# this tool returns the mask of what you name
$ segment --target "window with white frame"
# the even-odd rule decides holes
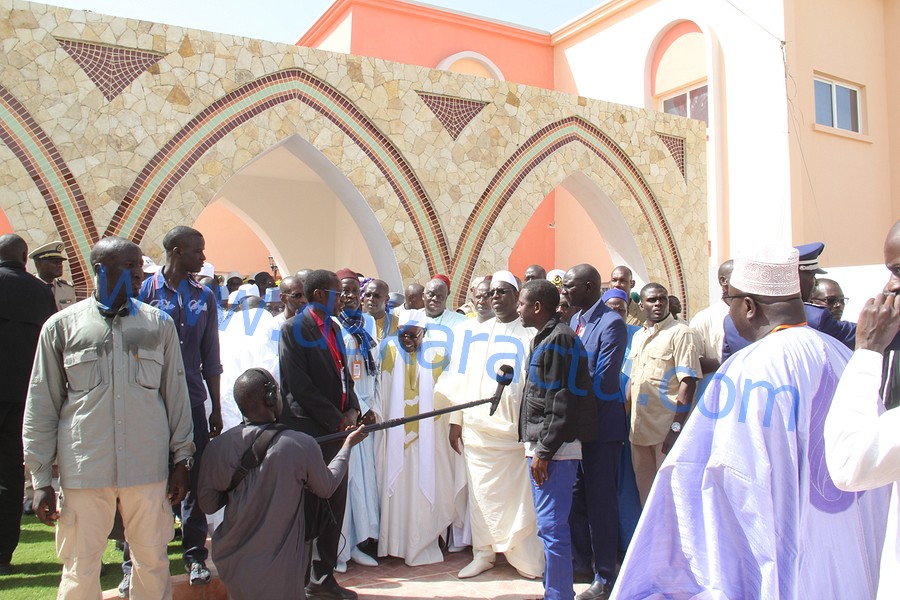
[[[702,85],[698,85],[694,87],[669,94],[660,97],[660,109],[666,113],[698,120],[702,121],[708,125],[708,87],[705,81]]]
[[[853,132],[860,133],[861,129],[860,109],[861,89],[855,86],[830,80],[817,76],[814,80],[815,96],[815,111],[817,124]]]

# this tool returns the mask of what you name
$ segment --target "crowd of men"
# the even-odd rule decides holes
[[[453,310],[451,281],[441,273],[392,294],[387,282],[352,271],[304,270],[278,280],[269,273],[217,275],[206,259],[202,233],[177,226],[163,240],[166,262],[158,267],[132,242],[116,237],[100,240],[90,255],[94,294],[77,303],[62,276],[63,244],[54,241],[31,253],[39,279],[26,273],[27,247],[19,235],[0,235],[0,317],[4,375],[0,509],[0,574],[12,573],[27,474],[34,490],[25,507],[57,530],[57,551],[64,566],[58,598],[98,598],[101,557],[117,518],[126,543],[120,597],[171,598],[166,544],[173,538],[173,509],[181,520],[184,565],[193,586],[210,582],[209,551],[232,599],[357,598],[334,577],[352,561],[372,568],[384,556],[400,557],[409,566],[430,565],[471,546],[472,559],[457,575],[469,579],[494,567],[499,552],[524,578],[544,580],[545,598],[573,600],[668,597],[889,597],[900,591],[896,491],[886,538],[890,483],[900,480],[896,402],[900,316],[900,222],[884,242],[890,281],[854,323],[841,320],[846,299],[836,281],[816,277],[823,244],[759,246],[720,265],[721,298],[686,322],[679,302],[660,281],[637,288],[631,268],[616,266],[606,285],[596,267],[582,263],[562,272],[532,265],[519,277],[505,269],[473,279],[464,304]],[[576,597],[575,582],[591,584]]]

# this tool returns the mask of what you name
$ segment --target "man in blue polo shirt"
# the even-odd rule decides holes
[[[142,282],[139,299],[172,316],[179,337],[190,399],[196,450],[194,456],[197,466],[191,470],[190,490],[181,505],[183,557],[192,585],[207,584],[211,574],[205,564],[209,552],[205,546],[207,535],[207,520],[196,500],[197,481],[203,450],[211,437],[216,437],[222,430],[222,421],[219,392],[221,368],[215,297],[209,290],[198,284],[193,275],[203,267],[205,242],[201,232],[189,227],[179,225],[167,233],[162,242],[166,253],[166,263],[156,274]],[[213,409],[207,418],[205,407],[208,390]]]

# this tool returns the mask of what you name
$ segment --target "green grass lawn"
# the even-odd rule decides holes
[[[51,600],[56,597],[61,571],[61,565],[56,555],[54,535],[55,529],[42,524],[33,516],[23,516],[21,539],[13,557],[12,563],[14,571],[12,575],[0,577],[0,597],[4,600]],[[114,542],[110,541],[103,556],[104,569],[101,578],[101,588],[105,590],[116,588],[122,578],[121,564],[122,552],[115,549]],[[181,555],[181,544],[179,539],[169,543],[170,572],[174,575],[184,573]]]

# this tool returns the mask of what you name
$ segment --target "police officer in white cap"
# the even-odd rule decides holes
[[[61,278],[63,271],[63,263],[67,258],[64,253],[64,244],[60,241],[53,241],[39,247],[29,254],[29,258],[33,259],[38,278],[50,287],[55,299],[57,310],[61,310],[75,303],[76,299],[75,289],[73,284]]]

